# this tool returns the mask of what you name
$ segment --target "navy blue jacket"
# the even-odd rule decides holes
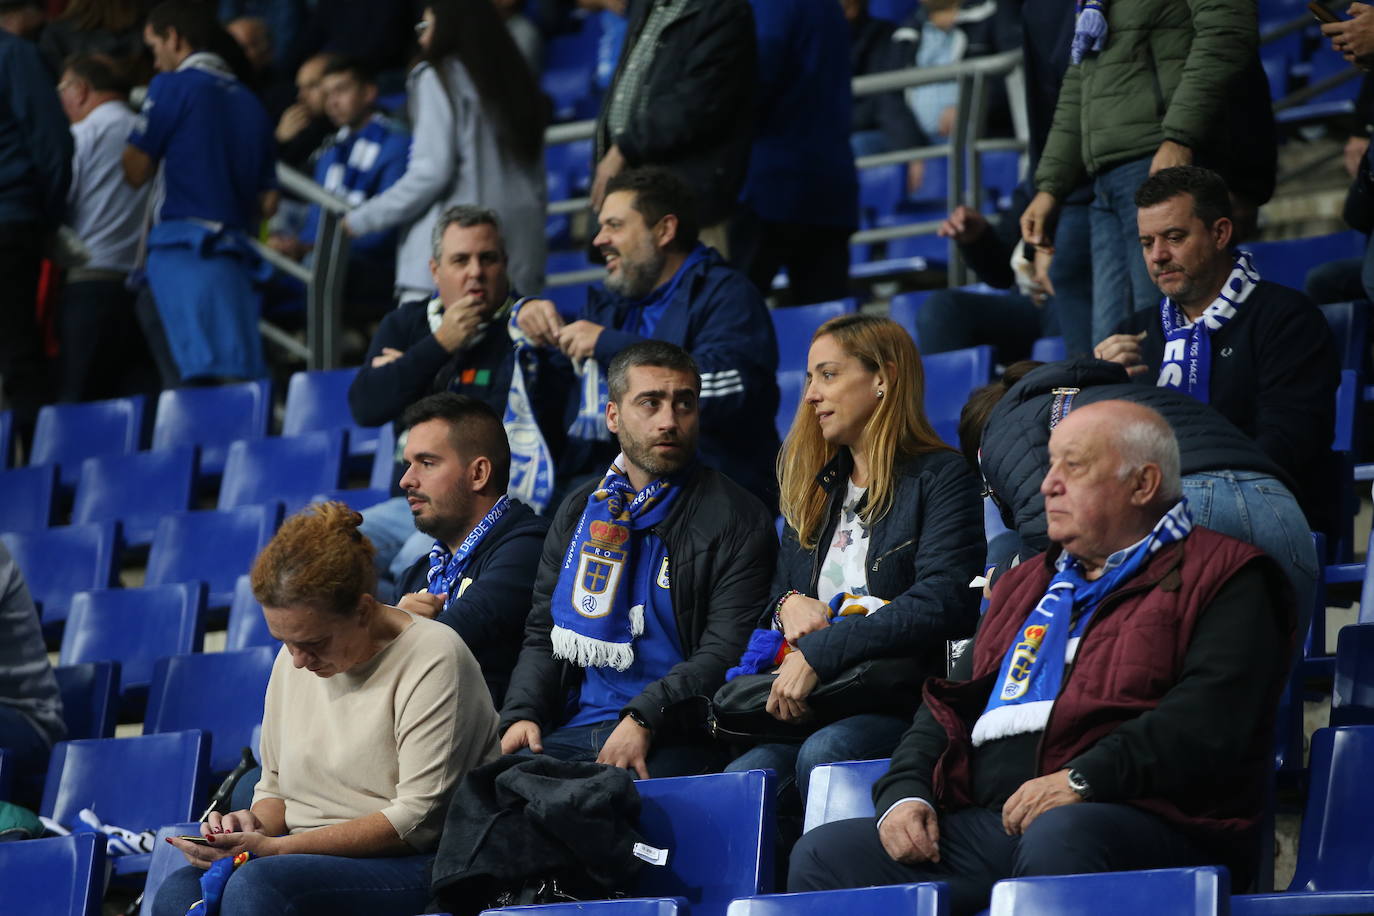
[[[0,29],[0,223],[39,223],[54,230],[62,220],[71,174],[73,140],[50,74],[44,64],[42,56],[32,43]]]
[[[776,379],[778,356],[773,324],[759,292],[743,274],[727,265],[717,252],[709,250],[704,258],[688,268],[651,336],[689,350],[702,374],[699,453],[704,463],[722,472],[770,505],[776,501],[775,458],[779,445],[774,423],[779,401]],[[604,372],[618,352],[646,338],[619,329],[633,320],[631,301],[597,286],[590,289],[587,305],[580,317],[604,326],[593,353]],[[610,460],[594,444],[569,438],[559,476],[605,471]],[[574,403],[579,392],[572,386]]]
[[[839,5],[833,0],[752,0],[758,48],[758,90],[755,101],[754,140],[741,201],[766,221],[851,228],[857,224],[857,177],[848,138],[853,112],[848,26]]]
[[[797,645],[822,681],[829,680],[859,662],[883,656],[910,656],[931,667],[934,674],[942,675],[945,641],[972,636],[977,624],[980,593],[968,585],[982,570],[985,548],[978,480],[960,454],[942,449],[905,460],[899,468],[892,506],[872,528],[866,561],[868,593],[891,602],[876,613],[806,634]],[[784,532],[766,618],[786,591],[794,589],[808,596],[829,600],[816,594],[819,573],[833,535],[852,465],[846,450],[818,474],[816,483],[831,495],[830,518],[815,550],[804,550],[790,525]]]
[[[478,545],[462,577],[471,582],[435,619],[455,629],[479,663],[496,709],[500,709],[523,640],[525,619],[531,605],[533,585],[550,519],[537,515],[525,504],[512,500],[510,508]],[[428,554],[408,569],[398,584],[400,595],[427,590]]]

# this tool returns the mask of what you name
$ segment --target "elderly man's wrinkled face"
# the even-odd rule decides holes
[[[1044,497],[1048,537],[1074,556],[1091,561],[1100,561],[1131,542],[1120,543],[1123,529],[1129,530],[1122,520],[1133,515],[1132,495],[1135,488],[1135,475],[1121,476],[1122,458],[1111,442],[1116,423],[1106,422],[1091,405],[1073,412],[1056,427],[1049,441],[1049,468],[1040,488]]]

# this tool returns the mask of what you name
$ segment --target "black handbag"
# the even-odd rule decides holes
[[[741,675],[725,683],[711,699],[707,715],[708,727],[714,737],[732,744],[783,743],[800,743],[820,727],[850,716],[863,713],[885,713],[897,715],[912,715],[920,702],[922,685],[928,674],[926,667],[910,657],[866,659],[819,685],[805,699],[813,715],[802,723],[783,723],[765,710],[775,678],[773,674]]]

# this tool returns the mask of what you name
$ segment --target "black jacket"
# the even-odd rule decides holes
[[[982,572],[985,545],[977,478],[957,453],[943,450],[912,457],[900,467],[893,504],[874,526],[869,539],[867,573],[869,594],[891,601],[877,613],[813,632],[798,640],[799,649],[823,682],[857,663],[875,657],[909,655],[931,665],[942,661],[946,640],[969,637],[977,625],[980,594],[968,584]],[[792,589],[824,601],[832,597],[816,595],[818,576],[834,531],[852,464],[844,451],[817,476],[818,484],[831,494],[831,516],[816,550],[803,550],[793,529],[785,530],[766,616],[784,593]]]
[[[519,652],[525,618],[549,520],[536,514],[525,504],[513,500],[507,512],[479,543],[462,575],[470,584],[435,618],[456,630],[479,663],[496,709],[500,708]],[[430,562],[427,554],[408,569],[398,583],[399,595],[426,590]]]
[[[629,166],[650,165],[667,166],[697,191],[699,226],[712,226],[732,214],[746,173],[752,138],[753,90],[755,82],[756,41],[752,9],[746,0],[698,0],[663,31],[640,88],[648,102],[642,111],[631,115],[625,130],[612,138],[608,124],[610,101],[647,19],[651,4],[638,0],[632,3],[621,59],[598,118],[595,153],[598,162],[612,144],[618,145]]]
[[[1303,293],[1262,280],[1225,326],[1211,335],[1210,405],[1258,443],[1261,450],[1295,482],[1294,493],[1314,530],[1330,531],[1338,469],[1331,449],[1335,423],[1335,394],[1339,384],[1340,364],[1334,341],[1324,316]],[[1136,311],[1117,328],[1119,333],[1149,332],[1140,347],[1147,372],[1134,378],[1138,384],[1155,385],[1165,348],[1158,307]]]
[[[667,518],[653,529],[668,550],[671,596],[685,660],[648,686],[626,707],[657,732],[672,706],[692,697],[713,695],[745,647],[759,608],[764,604],[777,549],[773,521],[758,499],[719,473],[698,464]],[[524,642],[501,712],[501,730],[519,720],[534,720],[546,734],[566,720],[567,698],[580,685],[580,668],[552,657],[550,600],[573,532],[596,481],[574,491],[560,507],[545,541]]]
[[[1113,399],[1132,401],[1157,410],[1171,426],[1179,443],[1182,475],[1219,470],[1248,471],[1270,475],[1292,486],[1287,476],[1248,436],[1210,406],[1173,389],[1133,384],[1122,366],[1088,357],[1039,367],[1017,382],[994,408],[984,429],[981,450],[981,473],[1002,508],[1005,522],[1016,531],[1031,554],[1048,549],[1043,497],[1039,490],[1048,466],[1047,449],[1050,432],[1050,417],[1056,388],[1078,388],[1072,407]]]
[[[853,97],[852,132],[881,130],[894,150],[925,146],[929,142],[907,104],[900,90]],[[855,77],[903,68],[909,63],[891,40],[897,25],[889,21],[862,13],[850,25],[850,57],[852,73]]]

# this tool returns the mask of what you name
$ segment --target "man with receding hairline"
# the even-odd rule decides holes
[[[1049,440],[1049,469],[1042,484],[1051,550],[1010,570],[999,579],[976,637],[947,678],[927,681],[922,707],[873,792],[877,816],[829,823],[805,835],[792,854],[789,890],[814,890],[933,880],[948,882],[955,915],[985,908],[994,882],[1009,877],[1225,864],[1241,890],[1251,878],[1268,773],[1276,703],[1288,666],[1295,610],[1291,587],[1273,560],[1250,545],[1193,524],[1181,494],[1178,447],[1167,421],[1147,407],[1124,401],[1102,401],[1076,409],[1058,422]]]

